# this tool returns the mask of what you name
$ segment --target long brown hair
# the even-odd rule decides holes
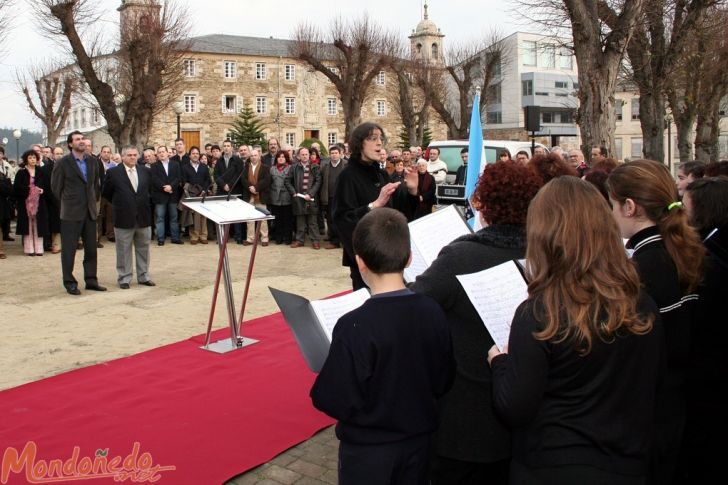
[[[689,291],[693,291],[701,280],[704,249],[698,234],[689,224],[688,217],[683,207],[672,205],[679,200],[676,185],[665,165],[651,160],[637,160],[625,164],[612,171],[607,181],[607,186],[610,197],[622,204],[629,198],[644,211],[644,216],[657,226],[667,251],[676,267],[680,283]]]
[[[557,177],[544,186],[532,201],[527,218],[527,266],[529,298],[538,303],[535,317],[546,327],[534,336],[538,339],[558,342],[572,341],[579,352],[585,354],[590,352],[594,337],[610,342],[621,328],[635,334],[648,333],[652,327],[652,316],[642,317],[636,312],[640,285],[639,276],[633,263],[628,259],[621,240],[618,227],[604,198],[593,185],[576,177]]]

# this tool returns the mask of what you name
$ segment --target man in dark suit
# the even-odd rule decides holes
[[[155,205],[156,227],[156,232],[159,246],[163,246],[165,241],[165,221],[169,218],[169,225],[173,244],[183,244],[180,235],[180,230],[178,219],[177,205],[180,197],[181,187],[181,172],[179,163],[169,159],[169,153],[166,146],[159,146],[157,150],[158,162],[153,164],[151,168],[152,180],[152,201]]]
[[[103,195],[112,205],[116,246],[118,282],[121,289],[129,289],[132,276],[132,246],[133,244],[136,260],[137,280],[140,285],[156,286],[149,276],[149,269],[151,229],[151,216],[149,212],[150,197],[152,183],[150,169],[137,163],[138,151],[134,146],[127,146],[122,149],[122,164],[111,168],[106,173],[103,191]]]
[[[189,152],[190,162],[182,165],[182,182],[185,193],[192,197],[198,197],[206,194],[210,187],[211,183],[210,173],[208,167],[200,162],[200,151],[198,147],[192,146]],[[190,239],[190,243],[194,245],[198,243],[207,244],[208,242],[207,220],[200,214],[195,211],[192,215],[192,224],[189,229]]]
[[[244,195],[243,200],[247,200],[245,197],[247,188],[244,184],[243,173],[246,161],[238,156],[233,154],[232,143],[228,140],[223,141],[223,149],[221,158],[217,162],[215,173],[217,178],[218,192],[221,195],[230,193]],[[243,223],[232,224],[233,236],[238,244],[243,244]],[[222,175],[217,176],[218,172]],[[244,151],[247,150],[247,146]]]
[[[105,287],[99,285],[97,277],[97,256],[96,233],[97,201],[100,185],[98,164],[95,158],[86,154],[85,141],[82,132],[74,131],[68,135],[67,142],[71,152],[56,163],[52,172],[51,187],[54,194],[60,203],[62,261],[63,284],[69,294],[77,295],[81,293],[73,273],[77,243],[80,235],[84,246],[84,276],[86,290],[106,291]]]

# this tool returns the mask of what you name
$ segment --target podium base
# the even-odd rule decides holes
[[[238,346],[234,346],[230,338],[227,338],[211,343],[207,346],[200,346],[201,349],[210,351],[215,353],[222,354],[230,352],[241,349],[248,346],[259,342],[259,340],[240,336],[242,337],[239,338],[243,345]]]

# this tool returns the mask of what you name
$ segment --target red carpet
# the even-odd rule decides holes
[[[334,421],[312,408],[308,393],[315,377],[308,369],[286,324],[279,313],[244,323],[243,336],[261,339],[259,343],[238,351],[222,355],[200,350],[201,336],[129,357],[74,371],[0,392],[0,483],[146,483],[206,485],[217,484],[269,460],[286,449],[303,441]],[[34,466],[36,477],[43,477],[38,482],[28,480],[25,472]],[[214,341],[230,334],[226,329],[215,333]],[[74,474],[76,478],[47,478]],[[137,454],[132,454],[135,442],[139,443]]]

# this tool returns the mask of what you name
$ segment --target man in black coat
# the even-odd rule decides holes
[[[80,235],[84,246],[84,279],[87,290],[106,291],[105,287],[99,285],[97,277],[97,247],[96,234],[97,200],[100,188],[100,179],[97,159],[86,154],[86,142],[82,133],[77,130],[68,135],[67,142],[71,152],[56,163],[52,172],[51,185],[53,193],[60,203],[62,262],[63,284],[69,294],[80,295],[77,281],[73,275],[73,269],[78,240]]]
[[[233,153],[232,142],[228,140],[223,142],[222,155],[218,161],[215,170],[216,181],[218,186],[218,191],[220,195],[229,194],[241,194],[243,200],[248,200],[249,196],[243,173],[245,168],[245,161]],[[243,244],[243,223],[232,224],[233,236],[238,244]],[[218,177],[218,173],[222,174]]]
[[[181,172],[179,163],[169,159],[169,153],[166,146],[159,146],[157,152],[159,160],[151,166],[152,182],[152,201],[155,205],[156,227],[156,232],[159,246],[163,246],[165,241],[165,223],[168,219],[173,244],[183,244],[180,235],[177,207],[180,198],[181,188]]]
[[[138,152],[134,146],[127,146],[122,149],[122,164],[111,168],[106,173],[102,196],[112,204],[116,247],[118,282],[121,289],[129,289],[132,276],[132,244],[136,257],[137,280],[140,285],[155,286],[149,276],[149,269],[151,229],[151,217],[149,210],[152,181],[149,168],[137,164]]]

